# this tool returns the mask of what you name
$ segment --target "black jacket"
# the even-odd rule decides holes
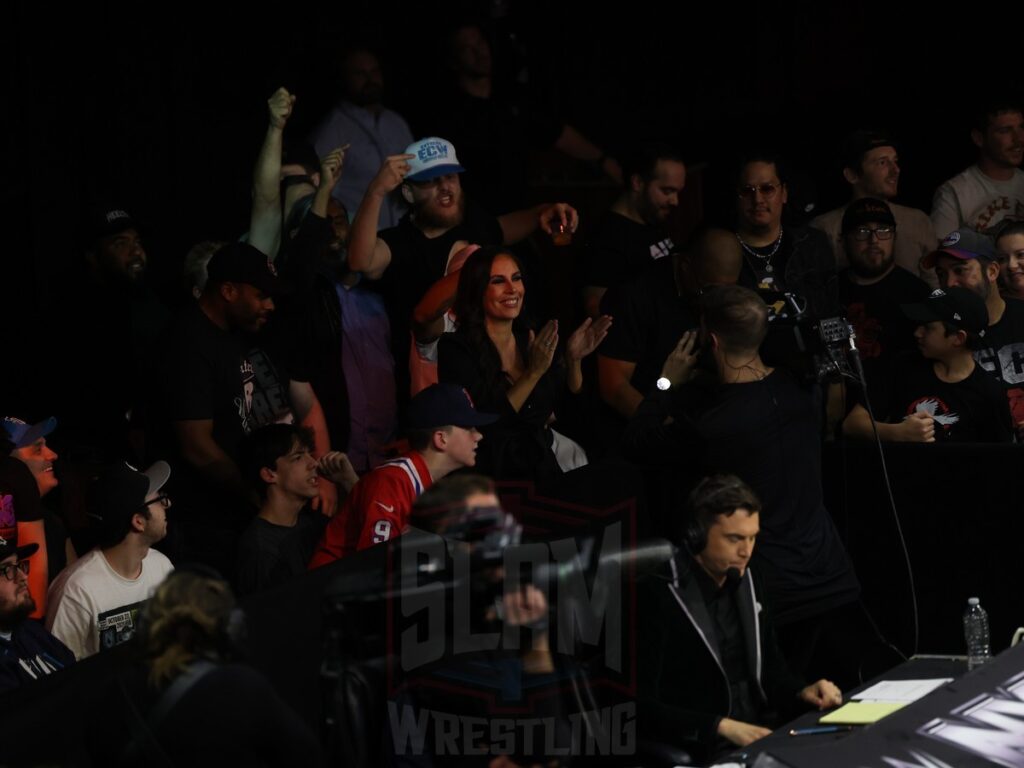
[[[678,745],[709,757],[714,751],[719,721],[731,713],[731,696],[711,620],[693,570],[700,567],[687,553],[678,550],[663,572],[638,584],[638,724],[642,738]],[[788,667],[777,646],[762,588],[749,567],[737,585],[736,601],[747,652],[751,681],[763,707],[778,710],[792,709],[803,683]]]

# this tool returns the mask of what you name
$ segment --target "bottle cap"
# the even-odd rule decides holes
[[[971,606],[976,606],[980,604],[980,601],[978,597],[970,597],[968,600],[968,605]]]

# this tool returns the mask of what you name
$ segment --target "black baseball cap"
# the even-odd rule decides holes
[[[13,528],[7,533],[6,537],[0,536],[0,560],[6,559],[12,555],[16,556],[18,560],[22,560],[31,556],[39,549],[39,544],[35,543],[18,546],[17,529]]]
[[[855,200],[848,205],[843,215],[841,229],[844,234],[867,223],[876,223],[896,227],[896,221],[889,206],[884,201],[871,197],[866,197]]]
[[[914,322],[921,324],[937,321],[944,321],[959,329],[981,337],[985,335],[989,319],[985,301],[971,290],[958,286],[945,289],[935,289],[924,302],[900,305],[903,313]]]
[[[102,523],[105,528],[113,529],[129,520],[135,513],[140,512],[145,505],[147,496],[159,490],[169,479],[171,470],[166,461],[157,461],[143,473],[126,463],[119,463],[107,470],[99,479],[96,490],[96,508],[92,515]]]
[[[238,241],[227,244],[214,253],[207,265],[208,282],[215,284],[227,282],[250,284],[268,296],[281,292],[282,284],[271,259],[252,245]]]

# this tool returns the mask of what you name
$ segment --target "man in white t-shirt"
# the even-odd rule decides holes
[[[972,140],[979,150],[978,162],[944,183],[937,189],[933,202],[931,217],[937,236],[941,238],[962,227],[968,227],[982,233],[990,233],[1003,220],[1024,220],[1024,173],[1019,168],[1024,157],[1024,117],[1019,106],[1007,100],[990,103],[978,112],[971,133]]]
[[[168,557],[150,547],[165,537],[167,530],[166,512],[171,500],[160,492],[170,475],[170,466],[159,460],[143,473],[126,464],[116,465],[98,480],[95,516],[101,523],[99,545],[62,572],[49,587],[46,627],[81,659],[125,642],[135,634],[140,607],[173,569]]]

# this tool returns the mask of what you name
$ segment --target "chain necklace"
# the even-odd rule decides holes
[[[735,235],[739,243],[746,253],[760,259],[765,260],[764,270],[769,273],[772,273],[774,269],[771,263],[771,260],[780,248],[783,236],[783,229],[780,224],[780,231],[770,252],[766,254],[760,254],[744,242],[738,231]],[[754,268],[752,263],[750,268]]]

